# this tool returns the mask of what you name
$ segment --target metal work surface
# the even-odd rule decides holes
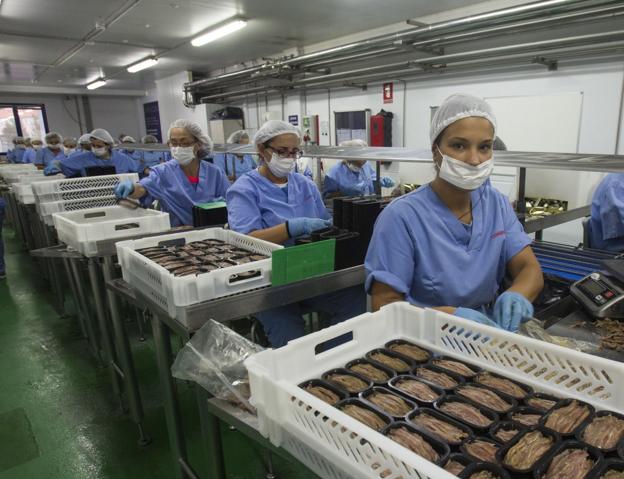
[[[527,218],[524,224],[524,229],[527,234],[529,234],[578,219],[589,216],[591,212],[591,205],[588,205],[577,208],[553,215],[540,217]]]

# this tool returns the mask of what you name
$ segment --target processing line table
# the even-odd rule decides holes
[[[269,286],[225,297],[190,305],[185,308],[187,320],[186,324],[170,317],[166,311],[148,297],[133,289],[122,279],[108,280],[106,285],[111,295],[120,297],[136,306],[145,307],[150,310],[156,356],[160,380],[164,396],[165,412],[170,445],[174,459],[176,478],[197,478],[224,479],[225,475],[218,419],[206,406],[208,397],[207,393],[199,386],[195,387],[199,410],[202,435],[208,459],[208,475],[200,476],[188,461],[184,432],[174,378],[171,373],[171,366],[174,360],[171,345],[171,332],[175,333],[186,341],[211,318],[219,323],[255,314],[262,311],[297,302],[331,292],[363,284],[365,279],[364,265],[360,265],[285,285],[275,287]]]

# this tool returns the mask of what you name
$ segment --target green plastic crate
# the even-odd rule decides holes
[[[194,205],[197,207],[206,210],[210,210],[218,208],[224,208],[227,206],[225,201],[215,201],[217,202],[199,203]]]
[[[335,251],[336,239],[331,239],[302,245],[289,247],[279,250],[274,251],[272,255],[272,286],[278,286],[306,279],[312,277],[329,273],[334,271]]]

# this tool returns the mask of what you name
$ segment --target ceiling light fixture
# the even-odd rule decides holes
[[[154,57],[150,57],[127,67],[127,71],[131,73],[135,73],[148,68],[152,67],[158,63],[158,59]]]
[[[101,87],[105,85],[106,84],[106,80],[102,78],[100,78],[91,83],[87,84],[86,88],[89,90],[93,90]]]
[[[229,21],[221,26],[213,29],[195,38],[191,42],[191,44],[196,47],[202,46],[239,30],[243,28],[247,25],[247,21],[239,18]]]

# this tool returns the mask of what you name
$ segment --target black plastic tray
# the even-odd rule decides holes
[[[369,381],[365,378],[344,368],[336,368],[331,370],[324,373],[320,378],[330,383],[351,397],[355,397],[366,390],[373,386],[373,383]],[[349,375],[354,376],[368,384],[368,387],[360,391],[354,392],[348,391],[339,385],[334,383],[326,378],[333,373],[345,374]]]
[[[464,361],[448,356],[441,355],[432,358],[428,363],[439,368],[445,371],[448,371],[455,374],[460,376],[467,380],[469,380],[473,378],[483,370],[478,367]],[[445,368],[442,366],[436,364],[435,362],[440,360],[447,360],[456,362],[460,363],[464,365],[473,371],[473,374],[467,376]]]
[[[544,416],[540,422],[541,426],[548,427],[545,425],[547,421],[549,416],[559,409],[568,405],[573,401],[577,400],[576,401],[588,407],[590,412],[587,418],[580,423],[574,430],[568,433],[562,433],[555,431],[564,438],[567,438],[575,436],[576,432],[581,429],[585,427],[593,418],[595,414],[595,409],[592,405],[579,400],[573,399],[563,399],[550,411],[546,414]]]
[[[618,459],[608,459],[597,465],[592,474],[591,479],[602,479],[603,475],[612,470],[620,471],[624,472],[624,460]]]
[[[474,474],[483,471],[489,471],[494,473],[498,475],[502,479],[511,479],[510,474],[500,466],[488,463],[482,462],[473,463],[466,468],[459,477],[462,479],[468,479]]]
[[[374,386],[374,387],[360,394],[360,398],[364,401],[371,404],[372,406],[376,408],[397,420],[405,420],[406,417],[417,409],[418,405],[414,402],[384,387]],[[397,416],[392,414],[384,409],[380,406],[367,399],[369,396],[375,392],[392,395],[397,397],[409,405],[411,409],[407,413],[403,415]]]
[[[603,460],[603,456],[599,450],[585,443],[574,440],[568,440],[560,443],[557,448],[547,455],[536,469],[535,468],[534,475],[535,479],[541,479],[543,475],[545,475],[553,459],[560,453],[568,449],[586,449],[594,461],[594,465],[590,471],[586,474],[584,479],[590,479],[593,475],[594,472]]]
[[[562,398],[557,397],[547,394],[535,392],[534,393],[527,397],[523,400],[523,405],[529,407],[533,407],[536,409],[541,409],[534,406],[531,406],[528,402],[530,399],[535,398],[547,399],[550,400],[555,401],[555,404],[552,406],[555,407],[557,402],[561,401]],[[543,410],[544,414],[550,411],[551,408],[547,410]]]
[[[533,471],[537,469],[544,460],[548,458],[550,453],[560,444],[561,438],[557,433],[541,426],[527,428],[523,433],[518,435],[498,451],[497,456],[498,463],[502,465],[506,469],[511,472],[512,476],[515,478],[517,477],[523,479],[526,477],[532,477]],[[505,454],[514,446],[526,435],[536,430],[541,432],[542,434],[553,438],[553,444],[551,448],[529,468],[523,470],[517,469],[504,463]]]
[[[421,361],[410,357],[401,353],[397,352],[396,353],[412,361],[417,364],[423,364],[429,361],[433,357],[433,353],[429,350],[412,342],[405,340],[398,339],[387,342],[384,346],[387,349],[389,349],[389,346],[396,344],[408,344],[420,348],[428,353],[428,358]]]
[[[545,414],[544,412],[538,409],[527,406],[521,406],[510,412],[506,416],[508,420],[513,422],[521,426],[526,428],[538,425]],[[533,414],[541,416],[539,421],[538,419],[538,423],[532,425],[530,424],[523,424],[512,417],[517,414]]]
[[[447,371],[432,365],[424,364],[425,365],[420,365],[414,368],[412,372],[415,377],[419,379],[428,384],[433,385],[448,392],[452,391],[454,389],[460,385],[465,384],[464,378],[458,375],[453,374]],[[417,375],[417,370],[425,368],[423,369],[429,369],[436,372],[445,374],[450,377],[458,384],[452,387],[445,388],[427,379],[421,377]]]
[[[393,423],[393,419],[382,411],[375,407],[369,403],[360,400],[355,398],[349,398],[344,400],[337,403],[335,407],[340,410],[345,406],[350,404],[365,408],[371,411],[376,414],[386,423],[385,426],[378,431],[379,432],[389,425]],[[365,425],[367,424],[361,423]],[[374,430],[376,429],[370,428]]]
[[[363,363],[371,365],[387,374],[388,379],[381,381],[377,381],[367,376],[362,373],[353,371],[356,374],[372,382],[376,385],[384,385],[396,375],[394,371],[378,363],[369,360],[365,358],[359,358],[349,362],[345,365],[345,369],[347,369],[351,372],[350,367],[354,365]]]
[[[461,385],[455,388],[453,392],[456,396],[465,397],[458,392],[464,387],[469,386],[489,391],[499,396],[503,400],[507,402],[511,406],[504,411],[495,410],[474,400],[475,399],[466,398],[476,403],[485,408],[492,410],[498,414],[502,415],[508,413],[512,411],[518,407],[518,402],[513,398],[491,388],[482,385],[477,383],[466,383],[468,384]]]
[[[473,463],[473,461],[468,457],[461,453],[451,453],[448,458],[448,459],[443,467],[446,467],[447,464],[452,461],[455,461],[463,465],[465,470],[466,467]]]
[[[519,431],[516,435],[523,433],[527,429],[526,427],[511,421],[501,421],[496,424],[492,426],[488,432],[490,438],[498,442],[502,445],[505,445],[512,441],[515,437],[506,442],[504,442],[499,438],[495,435],[501,429],[505,430],[514,429]]]
[[[600,417],[610,415],[614,416],[619,419],[624,420],[624,415],[615,412],[603,410],[596,413],[593,418],[585,423],[582,427],[578,428],[575,435],[577,440],[582,442],[586,442],[583,436],[585,430],[591,423],[594,419]],[[624,435],[613,448],[604,449],[594,446],[604,454],[612,453],[617,451],[618,445],[624,442]]]
[[[418,429],[422,430],[430,434],[435,435],[434,433],[414,422],[413,421],[415,417],[423,414],[427,414],[438,419],[446,422],[462,430],[468,436],[460,441],[447,441],[441,437],[440,440],[447,443],[451,446],[459,446],[468,440],[474,437],[474,431],[468,426],[460,422],[433,409],[427,408],[418,409],[407,417],[408,421]]]
[[[402,355],[396,353],[390,350],[383,348],[376,348],[366,353],[365,358],[372,362],[370,363],[378,364],[394,371],[398,374],[405,374],[412,370],[416,363],[410,359]],[[408,368],[404,370],[398,370],[373,359],[371,356],[376,353],[382,353],[400,360],[407,364]]]
[[[425,431],[423,431],[406,422],[398,421],[388,426],[381,432],[388,437],[388,433],[394,429],[401,427],[404,427],[414,433],[418,434],[427,441],[440,456],[439,460],[434,462],[437,465],[445,464],[450,454],[450,449],[448,445],[433,435],[429,434]]]
[[[472,455],[467,448],[468,444],[474,441],[480,440],[486,442],[493,444],[498,450],[502,447],[500,443],[488,437],[478,436],[466,442],[460,446],[460,451],[466,456],[470,458],[475,462],[490,462]],[[496,464],[496,461],[492,462]]]
[[[421,379],[411,375],[400,375],[391,379],[388,383],[388,388],[397,393],[415,402],[421,406],[428,406],[433,407],[434,403],[445,396],[444,390]],[[431,401],[425,401],[397,387],[396,384],[403,380],[410,380],[419,382],[431,388],[436,393],[440,395],[437,398]]]
[[[475,431],[487,432],[492,426],[499,421],[499,417],[497,413],[486,408],[482,407],[470,400],[454,395],[447,395],[444,399],[437,401],[434,405],[435,409],[439,411],[440,413],[457,420],[469,426]],[[441,408],[444,404],[449,402],[459,402],[467,404],[477,408],[480,412],[491,420],[491,422],[484,426],[475,425],[461,418],[455,417],[444,411]]]
[[[319,386],[327,389],[333,392],[339,396],[339,400],[335,403],[330,405],[333,406],[342,400],[346,399],[348,397],[348,393],[341,389],[326,381],[319,379],[311,379],[304,382],[298,385],[301,389],[305,389],[309,385]]]
[[[496,374],[488,371],[484,371],[484,372],[480,374],[488,374],[499,378],[508,380],[512,382],[521,388],[526,392],[525,396],[521,398],[513,396],[511,396],[518,400],[522,400],[534,392],[530,386],[524,384],[501,375]],[[481,384],[478,380],[479,374],[474,378],[473,382]],[[500,391],[496,388],[489,386],[495,390],[507,394],[503,391]]]

